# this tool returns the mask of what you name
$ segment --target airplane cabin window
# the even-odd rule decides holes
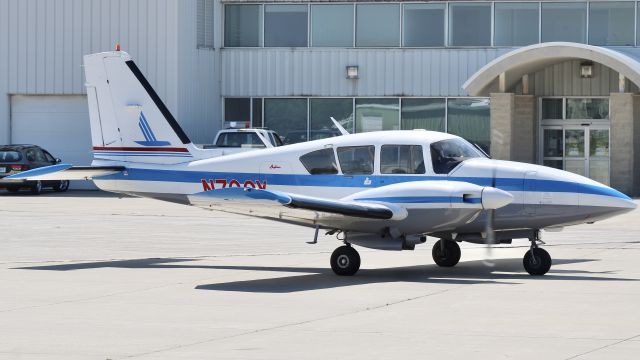
[[[453,138],[432,143],[431,146],[431,154],[433,169],[436,174],[447,174],[462,162],[470,158],[482,158],[487,157],[466,141],[462,139]]]
[[[425,174],[425,168],[422,149],[420,145],[383,145],[381,148],[380,163],[380,172],[383,174]]]
[[[337,165],[334,153],[332,148],[328,148],[311,152],[304,155],[300,157],[300,160],[310,174],[315,175],[337,174],[338,172]]]
[[[375,146],[353,146],[351,147],[341,147],[337,149],[338,157],[343,174],[348,175],[368,175],[373,173],[374,167],[374,160]]]

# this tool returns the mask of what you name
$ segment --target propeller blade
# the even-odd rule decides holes
[[[486,249],[485,258],[483,261],[486,266],[493,267],[496,263],[493,261],[492,246],[495,243],[494,220],[495,216],[495,207],[487,211],[486,223],[485,230],[485,241]],[[494,166],[492,170],[491,187],[496,189],[496,176],[497,170]]]

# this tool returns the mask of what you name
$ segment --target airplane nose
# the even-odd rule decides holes
[[[505,191],[498,189],[494,187],[484,187],[482,191],[481,201],[484,209],[497,209],[505,206],[509,204],[513,201],[513,196],[509,193]]]

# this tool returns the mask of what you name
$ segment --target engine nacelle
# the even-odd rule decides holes
[[[393,250],[397,251],[406,250],[414,250],[415,245],[423,243],[426,241],[426,236],[413,235],[407,236],[402,235],[395,237],[388,233],[383,235],[379,234],[348,232],[345,240],[350,243],[367,248],[381,250]]]

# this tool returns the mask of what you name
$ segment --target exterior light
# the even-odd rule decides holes
[[[592,78],[593,76],[593,63],[591,62],[582,62],[580,66],[580,76],[583,78]]]
[[[359,69],[357,65],[351,65],[346,67],[346,78],[349,79],[358,79],[359,77],[358,71]]]

